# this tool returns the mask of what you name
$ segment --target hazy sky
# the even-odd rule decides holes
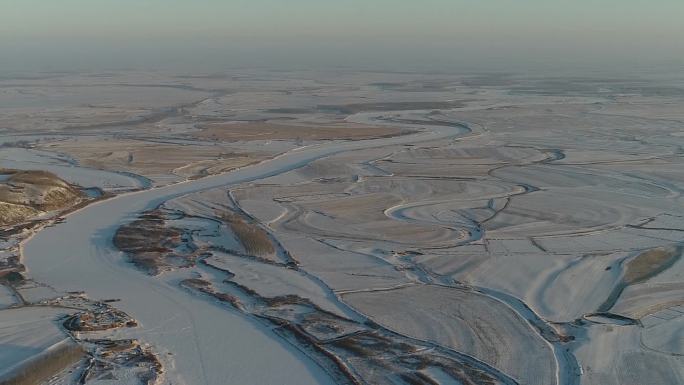
[[[0,0],[0,48],[14,56],[13,62],[36,59],[58,63],[80,55],[94,60],[103,55],[115,56],[117,65],[137,65],[138,59],[150,64],[156,54],[171,60],[187,61],[188,54],[208,54],[211,60],[230,57],[227,53],[234,52],[243,62],[262,60],[319,61],[334,60],[368,62],[378,65],[386,58],[427,63],[432,59],[444,65],[448,62],[509,60],[522,63],[526,60],[547,62],[554,60],[603,63],[625,61],[679,61],[684,54],[684,0]],[[9,65],[9,59],[0,59],[0,65]]]

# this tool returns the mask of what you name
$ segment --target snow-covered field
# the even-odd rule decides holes
[[[48,170],[76,186],[98,187],[114,196],[88,205],[44,226],[6,232],[0,269],[22,273],[27,280],[0,286],[0,342],[13,348],[0,351],[0,368],[20,362],[66,338],[55,313],[31,305],[69,293],[112,304],[136,321],[132,326],[97,333],[104,338],[139,340],[164,366],[159,384],[462,384],[469,383],[585,385],[683,383],[684,260],[681,256],[684,236],[684,164],[681,157],[684,97],[657,95],[639,87],[684,87],[680,81],[557,78],[553,83],[536,78],[383,73],[246,72],[239,77],[177,77],[161,74],[115,73],[104,75],[91,90],[86,78],[64,74],[58,85],[28,83],[26,95],[11,88],[0,100],[9,100],[0,128],[8,127],[0,152],[1,168]],[[304,133],[319,127],[358,131],[361,127],[392,128],[403,135],[356,140],[353,136],[325,140],[295,136],[292,126]],[[111,242],[117,231],[138,220],[156,224],[140,234],[144,242],[127,256]],[[145,262],[163,259],[165,268],[148,272],[131,263],[134,255]],[[42,93],[62,94],[64,105],[41,106]],[[232,127],[261,129],[257,140],[245,139],[245,131],[227,132]],[[103,91],[89,108],[75,100]],[[111,375],[124,384],[130,376],[121,367]],[[19,239],[24,272],[13,259]],[[287,125],[288,134],[266,132]],[[147,87],[127,87],[143,80]]]
[[[256,381],[263,384],[289,384],[318,383],[326,376],[315,364],[309,363],[294,348],[284,345],[262,328],[203,299],[190,296],[169,282],[146,276],[134,270],[123,261],[119,252],[112,250],[111,237],[118,226],[131,220],[136,213],[179,195],[259,178],[283,172],[318,158],[345,150],[421,140],[433,140],[452,137],[463,131],[459,128],[445,128],[404,137],[315,146],[288,153],[274,160],[226,174],[151,190],[123,195],[98,203],[67,216],[66,223],[40,231],[23,245],[23,254],[29,275],[35,280],[66,291],[85,291],[94,299],[118,298],[122,301],[116,306],[135,317],[142,325],[142,329],[133,331],[133,335],[155,345],[160,352],[173,354],[169,370],[171,376],[177,376],[187,383],[219,384],[228,379],[233,382]],[[234,347],[250,345],[248,352]]]
[[[57,319],[70,312],[66,309],[47,307],[23,307],[25,308],[7,309],[3,310],[0,317],[0,379],[27,361],[66,341],[68,337],[58,326]]]

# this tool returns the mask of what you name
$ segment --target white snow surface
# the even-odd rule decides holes
[[[57,319],[68,312],[64,309],[48,307],[22,307],[24,308],[7,309],[0,311],[0,379],[25,362],[42,353],[46,350],[68,339],[67,335],[58,327]]]

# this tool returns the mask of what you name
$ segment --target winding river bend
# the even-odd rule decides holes
[[[132,267],[113,246],[111,240],[114,233],[121,225],[134,220],[139,213],[177,196],[222,186],[228,186],[269,177],[300,167],[320,158],[346,151],[459,137],[470,133],[469,128],[461,124],[445,125],[432,125],[426,120],[424,127],[429,129],[411,135],[351,142],[335,142],[300,148],[261,163],[223,174],[148,190],[124,194],[86,207],[67,216],[67,221],[44,229],[22,244],[23,259],[31,278],[61,291],[83,290],[93,299],[119,298],[117,306],[139,321],[141,327],[117,331],[120,338],[138,338],[151,345],[162,355],[173,356],[173,366],[165,368],[169,374],[187,384],[276,384],[280,385],[333,384],[326,372],[293,347],[282,341],[263,326],[202,298],[193,296],[179,287],[172,274],[162,278],[148,276]],[[352,117],[355,121],[379,123],[372,114],[359,114]],[[385,120],[387,124],[416,128],[417,124]]]

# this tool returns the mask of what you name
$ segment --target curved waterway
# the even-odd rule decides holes
[[[139,213],[172,198],[194,192],[256,180],[279,174],[303,166],[314,160],[341,152],[369,148],[451,138],[469,134],[470,130],[463,125],[435,126],[426,121],[427,131],[397,137],[349,142],[335,142],[300,148],[261,163],[223,174],[148,190],[124,194],[86,207],[67,216],[66,221],[38,232],[23,245],[23,260],[32,279],[64,291],[84,290],[93,299],[116,298],[122,300],[115,305],[139,321],[141,327],[116,331],[116,337],[138,338],[154,347],[167,365],[166,369],[173,383],[198,384],[275,384],[280,385],[335,384],[326,372],[298,350],[279,338],[266,327],[240,314],[179,288],[173,274],[156,277],[149,276],[135,269],[112,244],[112,236],[118,227],[135,219]],[[371,115],[357,115],[355,120],[376,123]]]

